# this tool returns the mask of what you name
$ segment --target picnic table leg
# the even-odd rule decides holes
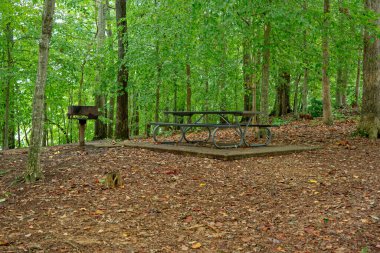
[[[204,140],[188,140],[186,137],[186,133],[193,127],[183,127],[182,136],[183,134],[183,139],[188,143],[193,143],[208,142],[210,140],[211,136],[211,129],[208,127],[203,127],[206,128],[208,131],[208,135],[206,139]]]
[[[85,133],[86,123],[86,119],[79,119],[79,146],[85,146]]]
[[[268,127],[258,127],[259,129],[259,133],[258,131],[259,136],[261,134],[260,129],[264,130],[265,136],[265,142],[263,143],[249,143],[249,142],[245,137],[244,139],[245,145],[247,145],[249,147],[253,147],[268,146],[266,145],[270,144],[272,138],[272,134],[270,128]]]
[[[158,132],[160,127],[165,127],[162,125],[156,125],[153,131],[153,139],[156,143],[169,144],[179,143],[182,142],[183,138],[182,128],[181,131],[181,136],[179,140],[177,141],[161,141],[157,139]]]
[[[243,135],[243,134],[240,127],[239,128],[233,127],[236,131],[237,130],[239,137],[240,135],[240,139],[239,143],[235,144],[223,145],[218,144],[216,138],[216,133],[221,129],[217,127],[217,129],[216,127],[212,133],[212,142],[215,147],[218,148],[222,149],[223,148],[237,148],[243,145],[244,144]]]

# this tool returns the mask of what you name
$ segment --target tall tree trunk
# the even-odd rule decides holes
[[[187,60],[186,67],[186,109],[187,111],[191,111],[191,99],[192,95],[191,84],[191,70],[189,60]]]
[[[343,104],[342,96],[343,96],[342,92],[343,80],[343,70],[341,65],[339,65],[337,71],[336,83],[335,96],[335,105],[337,108],[341,108]]]
[[[48,139],[48,133],[47,116],[47,108],[46,97],[43,99],[45,100],[44,105],[44,116],[43,133],[42,146],[45,147],[49,144],[47,143]]]
[[[14,134],[12,130],[13,122],[11,122],[12,115],[11,100],[12,81],[13,73],[13,55],[12,57],[14,41],[13,36],[13,30],[12,25],[10,22],[6,24],[5,36],[6,34],[7,65],[5,93],[5,111],[4,115],[3,138],[3,142],[2,146],[4,150],[14,147],[14,140],[12,146],[12,139],[14,139]]]
[[[113,138],[114,130],[114,121],[115,123],[114,116],[115,100],[115,96],[114,89],[112,89],[110,93],[109,100],[108,112],[107,117],[108,115],[109,122],[107,125],[107,138]],[[110,1],[106,0],[107,18],[106,22],[107,24],[106,34],[109,40],[109,44],[108,46],[110,51],[113,51],[113,42],[112,37],[113,35],[112,30],[112,26],[110,10],[112,8],[109,6],[109,2]]]
[[[106,13],[107,9],[104,0],[97,0],[98,15],[97,18],[97,57],[99,62],[97,67],[95,81],[96,79],[97,86],[95,98],[95,105],[99,108],[100,116],[106,116],[105,100],[103,79],[102,76],[103,68],[101,62],[103,62],[102,52],[104,48],[105,35],[106,25]],[[102,139],[106,138],[107,134],[107,125],[99,119],[95,121],[95,133],[94,139]]]
[[[262,77],[261,98],[261,103],[260,107],[262,112],[261,123],[268,123],[269,121],[269,86],[270,64],[270,39],[271,25],[269,22],[264,25],[264,41],[263,58]]]
[[[243,67],[244,89],[244,110],[247,111],[251,111],[253,108],[254,101],[253,92],[253,67],[252,46],[251,40],[246,34],[243,39]]]
[[[361,72],[361,58],[360,56],[358,57],[357,64],[356,80],[355,85],[355,99],[353,105],[354,107],[358,107],[359,103],[360,86]],[[359,50],[359,56],[360,54],[361,54],[361,50]]]
[[[156,88],[155,107],[154,118],[155,122],[159,122],[160,99],[161,99],[160,93],[162,84],[162,76],[161,78],[162,72],[162,65],[160,57],[160,45],[159,34],[158,13],[158,4],[157,0],[154,0],[154,14],[155,14],[154,18],[155,26],[154,30],[155,38],[155,47],[156,67],[156,72],[157,70],[156,77]]]
[[[368,27],[366,27],[364,34],[364,44],[363,67],[363,91],[362,106],[361,119],[359,125],[359,129],[366,132],[371,139],[380,138],[380,40],[375,29]],[[380,20],[379,16],[380,12],[380,0],[365,0],[365,7],[367,10],[371,10],[377,13],[377,20],[369,20],[378,30],[380,27]]]
[[[159,49],[158,40],[156,43],[156,57],[157,63],[156,61],[157,78],[155,104],[155,112],[154,119],[155,117],[155,122],[157,122],[159,121],[159,117],[160,99],[160,91],[162,84],[161,72],[162,70],[162,65],[160,61],[159,53]]]
[[[175,112],[176,111],[178,110],[178,74],[176,69],[174,69],[174,100],[173,98],[174,102],[173,108]],[[176,116],[174,116],[174,122],[177,123],[178,123],[178,117]]]
[[[299,84],[301,77],[301,73],[295,81],[295,85],[294,98],[293,109],[293,113],[295,118],[299,118],[299,110],[298,112],[299,103],[298,99],[299,95]]]
[[[42,33],[39,45],[39,54],[38,67],[33,104],[32,123],[31,146],[30,144],[26,170],[24,175],[26,182],[34,182],[43,177],[43,175],[40,163],[40,154],[42,134],[43,133],[44,111],[45,83],[46,84],[48,62],[49,48],[49,44],[52,32],[53,18],[55,6],[55,0],[45,0],[43,12],[42,29]]]
[[[82,102],[83,104],[82,97],[83,90],[84,78],[84,71],[85,65],[87,60],[86,59],[87,56],[85,56],[82,62],[81,66],[80,70],[81,68],[81,74],[79,83],[78,100],[78,105],[83,105]]]
[[[128,80],[128,69],[124,59],[126,55],[128,49],[128,45],[126,11],[126,0],[116,0],[115,4],[116,8],[116,18],[118,30],[118,56],[120,67],[118,73],[118,82],[119,86],[117,94],[117,109],[116,120],[115,139],[129,139],[128,114],[128,94],[127,90]]]
[[[17,139],[18,143],[17,147],[20,148],[21,148],[21,133],[20,124],[18,121],[17,126]]]
[[[331,108],[330,87],[330,82],[328,73],[329,63],[329,32],[330,20],[329,16],[330,10],[330,4],[329,0],[324,0],[324,14],[322,42],[323,61],[322,68],[322,78],[323,100],[323,122],[328,125],[333,124],[332,112]]]
[[[302,103],[302,113],[305,114],[307,113],[308,101],[308,88],[309,70],[308,66],[309,61],[308,56],[307,58],[306,53],[304,53],[304,66],[305,64],[303,77],[302,92],[302,99],[301,97]],[[308,43],[307,38],[308,38],[307,34],[307,30],[306,29],[303,33],[303,42],[304,52],[307,52],[308,48]],[[306,14],[307,10],[307,0],[305,0],[303,4],[303,10]]]
[[[290,106],[290,78],[291,78],[289,73],[285,71],[283,71],[280,76],[278,85],[276,87],[276,99],[274,109],[274,114],[277,116],[281,116],[285,115],[291,111]]]

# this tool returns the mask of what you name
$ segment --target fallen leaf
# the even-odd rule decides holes
[[[317,183],[319,181],[312,179],[308,180],[309,183]]]
[[[193,220],[193,217],[190,215],[189,215],[184,218],[184,222],[189,223]]]
[[[105,212],[101,210],[97,210],[93,213],[96,215],[103,215],[104,213]]]
[[[202,187],[206,186],[206,183],[200,183],[199,186]]]
[[[178,170],[174,169],[176,170],[170,170],[164,171],[161,173],[168,175],[178,175],[179,174]]]
[[[198,249],[202,247],[202,244],[198,242],[195,243],[191,245],[193,246],[190,246],[194,249]]]

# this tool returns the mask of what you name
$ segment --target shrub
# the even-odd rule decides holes
[[[322,100],[316,99],[317,98],[312,98],[310,102],[310,107],[309,105],[308,110],[312,117],[322,117],[323,115],[323,105]]]

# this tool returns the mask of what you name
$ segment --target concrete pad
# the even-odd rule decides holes
[[[168,152],[177,154],[188,155],[218,159],[223,160],[234,160],[252,157],[281,155],[286,154],[305,151],[315,150],[321,148],[314,146],[298,146],[294,145],[288,146],[272,146],[245,148],[239,148],[219,149],[211,147],[206,147],[191,145],[187,145],[157,144],[142,142],[125,141],[118,144],[123,146],[135,148],[140,148],[147,149],[159,152]]]

